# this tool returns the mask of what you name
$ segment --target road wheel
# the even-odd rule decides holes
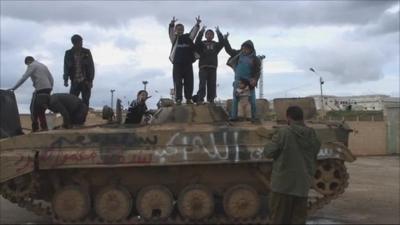
[[[227,216],[232,219],[237,220],[244,220],[251,219],[256,216],[260,209],[260,199],[258,194],[256,190],[248,185],[241,184],[231,187],[224,195],[223,200],[223,204],[224,210]]]
[[[194,185],[190,185],[185,188],[180,194],[178,198],[178,208],[181,215],[185,218],[192,220],[200,220],[209,218],[213,214],[214,210],[214,201],[212,193],[204,186],[196,184]]]
[[[158,185],[148,186],[140,190],[137,196],[136,202],[136,206],[139,214],[144,220],[153,220],[151,221],[163,220],[167,218],[171,215],[173,208],[173,200],[174,202],[173,196],[169,189],[164,186]]]
[[[127,218],[131,211],[132,207],[132,198],[130,194],[126,189],[122,187],[112,186],[108,186],[101,189],[97,195],[95,199],[95,210],[98,216],[104,220],[108,222],[117,222]]]
[[[66,186],[58,190],[54,195],[52,201],[52,205],[53,211],[57,217],[64,221],[69,222],[75,222],[83,219],[88,213],[90,209],[90,198],[87,192],[79,186],[72,185],[70,186]]]

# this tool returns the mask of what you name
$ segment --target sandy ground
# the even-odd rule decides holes
[[[335,223],[344,224],[400,224],[399,211],[400,213],[400,191],[399,187],[400,181],[399,156],[381,156],[379,157],[360,157],[353,163],[347,163],[347,167],[350,174],[350,184],[345,193],[339,198],[333,201],[310,217],[307,224],[331,224]],[[38,217],[31,213],[1,198],[0,201],[0,224],[36,224],[51,223],[50,218],[42,217]]]

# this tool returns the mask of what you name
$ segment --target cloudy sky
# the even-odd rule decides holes
[[[149,105],[153,108],[160,97],[169,97],[169,90],[173,87],[172,76],[172,66],[168,58],[171,45],[168,38],[167,30],[168,24],[174,15],[188,30],[195,24],[195,17],[200,15],[203,24],[212,29],[218,25],[223,33],[229,32],[232,47],[239,48],[243,41],[250,39],[254,42],[258,54],[267,56],[264,62],[264,96],[269,100],[279,97],[300,97],[319,94],[319,75],[325,80],[324,94],[341,96],[348,95],[381,94],[399,97],[399,1],[251,1],[172,1],[34,1],[7,1],[1,0],[1,10],[0,89],[11,88],[26,70],[23,60],[26,55],[31,55],[48,66],[55,79],[55,86],[52,92],[68,92],[69,88],[63,87],[63,59],[65,51],[71,47],[70,37],[74,34],[80,34],[84,40],[84,47],[91,49],[95,63],[96,72],[91,101],[92,106],[98,108],[110,103],[110,89],[116,89],[115,95],[125,104],[133,99],[137,91],[143,88],[142,81],[147,79],[149,93],[153,96],[149,101]],[[219,56],[218,81],[218,98],[223,99],[231,98],[232,90],[233,71],[225,65],[228,55],[222,50]],[[27,112],[33,88],[31,80],[27,80],[15,93],[19,104],[20,111]],[[195,93],[198,85],[198,67],[197,62],[193,64],[195,76]],[[310,72],[309,67],[315,68],[317,74]]]

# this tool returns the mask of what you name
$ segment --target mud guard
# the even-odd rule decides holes
[[[11,151],[0,151],[0,183],[2,183],[13,178],[29,173],[33,171],[35,167],[34,163],[35,159],[36,151],[26,150],[15,150]]]
[[[356,158],[347,147],[343,144],[339,142],[326,142],[328,143],[323,143],[318,154],[317,159],[320,160],[331,158],[333,158],[343,160],[347,162],[352,162],[356,160]]]

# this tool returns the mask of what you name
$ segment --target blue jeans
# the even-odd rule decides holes
[[[239,82],[240,81],[236,80],[233,83],[233,93],[232,106],[230,118],[235,119],[237,118],[238,110],[238,105],[239,99],[235,94],[235,90],[237,89]],[[256,99],[255,88],[251,88],[250,91],[249,101],[251,105],[251,115],[252,119],[256,119]]]

